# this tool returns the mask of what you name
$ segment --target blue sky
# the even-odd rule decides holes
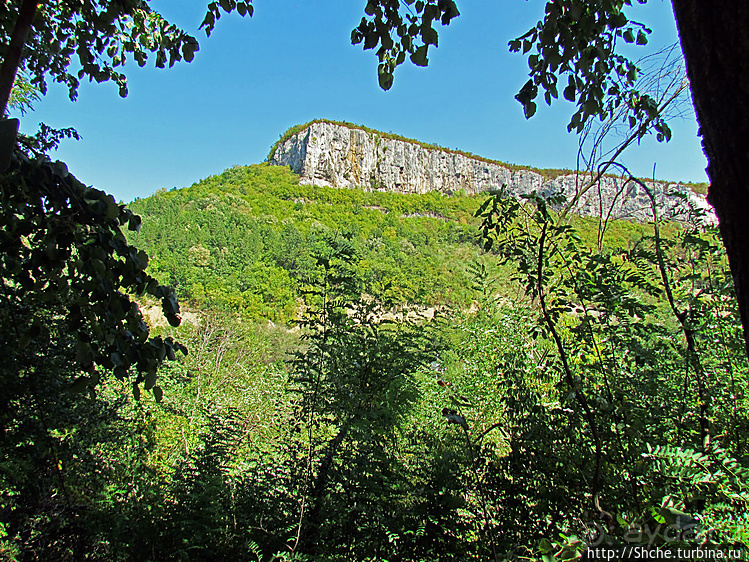
[[[69,102],[66,89],[52,84],[46,97],[22,119],[22,130],[32,132],[40,120],[54,127],[76,127],[83,140],[66,141],[54,157],[65,161],[76,176],[126,202],[161,188],[184,187],[236,164],[244,165],[264,161],[270,147],[288,127],[317,118],[343,120],[512,163],[555,168],[574,168],[578,137],[565,131],[572,105],[563,101],[549,109],[544,106],[527,122],[513,96],[528,78],[525,58],[508,52],[507,42],[529,29],[542,16],[542,0],[457,0],[461,15],[446,28],[439,27],[440,47],[431,51],[428,68],[417,68],[407,63],[397,69],[393,88],[385,93],[377,86],[376,55],[350,44],[350,31],[362,18],[365,1],[256,0],[254,17],[224,16],[209,39],[196,30],[204,14],[205,2],[158,0],[151,4],[167,18],[195,35],[202,45],[193,62],[164,70],[153,68],[152,60],[143,70],[133,63],[126,66],[130,95],[120,99],[113,84],[82,84],[78,101]],[[693,117],[673,122],[674,139],[664,146],[649,138],[622,159],[636,175],[650,177],[656,164],[656,177],[671,180],[706,181],[705,162],[696,134],[697,126]],[[652,26],[651,49],[677,41],[670,1],[652,0],[629,15]]]

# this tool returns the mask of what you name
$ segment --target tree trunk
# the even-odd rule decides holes
[[[711,182],[708,199],[715,209],[734,280],[746,345],[749,355],[749,33],[749,1],[721,2],[709,0],[672,0],[673,7],[685,60],[704,151],[708,161],[707,173]]]
[[[328,444],[326,448],[326,453],[321,462],[309,499],[311,507],[307,520],[307,524],[304,533],[303,546],[302,551],[314,555],[319,543],[322,512],[324,497],[326,492],[333,463],[340,447],[346,438],[357,416],[352,416],[342,425],[337,434]]]
[[[23,50],[37,10],[37,0],[24,0],[19,10],[18,16],[13,30],[10,42],[6,49],[4,59],[0,71],[0,118],[4,117],[12,88],[18,68],[22,59]]]

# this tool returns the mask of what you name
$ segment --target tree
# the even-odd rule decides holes
[[[711,182],[708,199],[713,206],[719,219],[720,232],[727,251],[735,286],[747,347],[749,354],[749,220],[749,189],[746,178],[749,174],[749,74],[749,39],[744,32],[749,22],[749,6],[743,3],[725,7],[695,0],[673,0],[673,6],[685,59],[704,150],[708,160],[707,172]]]
[[[730,11],[692,0],[672,0],[705,152],[709,162],[707,170],[711,183],[708,199],[715,209],[730,263],[744,329],[746,346],[749,354],[749,227],[745,219],[749,201],[749,193],[744,180],[749,164],[744,136],[749,130],[749,118],[736,116],[749,100],[742,71],[749,51],[749,43],[741,30],[749,18],[749,9],[745,7]],[[629,43],[645,44],[650,30],[642,24],[628,20],[623,10],[632,0],[618,0],[607,2],[563,1],[547,1],[545,18],[525,35],[511,44],[511,49],[518,50],[522,39],[525,53],[534,45],[537,54],[530,54],[531,78],[517,96],[528,116],[532,115],[538,85],[544,89],[547,103],[556,97],[556,83],[562,74],[568,75],[568,85],[564,92],[564,97],[577,103],[578,110],[573,116],[569,127],[579,129],[592,117],[604,118],[623,104],[629,107],[629,126],[633,129],[648,120],[660,139],[668,140],[670,132],[658,106],[652,98],[639,92],[634,83],[638,70],[630,61],[615,51],[618,37]],[[737,88],[734,76],[740,76],[744,82]]]
[[[172,326],[180,324],[175,293],[146,272],[148,256],[128,243],[121,229],[139,230],[140,218],[103,191],[83,185],[62,162],[51,162],[45,154],[66,137],[78,137],[73,129],[57,131],[43,125],[35,136],[17,135],[19,120],[3,119],[9,103],[21,110],[46,90],[48,78],[68,85],[71,99],[75,99],[80,78],[116,82],[123,97],[127,92],[125,76],[118,70],[131,55],[142,67],[149,53],[156,53],[156,66],[192,59],[198,41],[164,20],[142,0],[68,1],[38,4],[36,0],[4,1],[0,13],[0,250],[0,385],[4,390],[0,400],[3,459],[0,534],[0,557],[16,559],[16,546],[6,547],[7,529],[21,529],[28,535],[30,521],[39,521],[40,548],[49,558],[82,557],[94,549],[80,542],[79,516],[96,502],[82,506],[75,476],[106,472],[92,451],[111,443],[104,425],[118,419],[116,408],[107,402],[80,401],[75,393],[94,393],[104,373],[112,372],[119,380],[134,376],[132,391],[137,400],[143,386],[159,401],[163,392],[156,382],[158,365],[187,349],[170,338],[152,337],[132,294],[160,298],[163,312]],[[204,26],[210,30],[218,16],[219,5],[211,2]],[[66,437],[86,426],[86,437],[76,434],[74,452],[65,446]],[[249,12],[246,4],[223,0],[222,4]],[[85,467],[81,473],[70,469],[83,457]],[[78,57],[78,68],[70,69],[74,55]],[[51,520],[60,533],[46,525]],[[147,434],[146,426],[136,430]]]
[[[510,50],[527,54],[530,68],[529,79],[516,96],[528,119],[535,114],[540,93],[549,106],[562,93],[563,97],[578,106],[567,128],[581,132],[591,118],[604,120],[625,109],[623,120],[638,138],[654,132],[659,140],[668,141],[671,133],[659,103],[637,87],[638,67],[616,49],[623,43],[646,45],[651,30],[642,23],[630,20],[625,12],[634,0],[547,0],[543,18],[524,35],[509,42]],[[715,209],[731,267],[744,330],[746,347],[749,355],[749,223],[746,219],[749,197],[746,179],[749,175],[749,152],[746,139],[749,132],[749,85],[748,78],[749,42],[744,33],[749,17],[749,5],[733,6],[729,9],[699,0],[672,0],[704,149],[709,164],[707,170],[711,183],[708,199]],[[406,1],[402,6],[398,0],[369,0],[365,10],[367,15],[352,33],[352,42],[378,51],[380,87],[390,89],[395,68],[404,62],[407,53],[414,64],[426,67],[429,46],[438,44],[433,21],[447,25],[459,13],[453,0]],[[640,5],[648,0],[635,0]]]
[[[14,338],[4,338],[3,347],[8,359],[3,373],[22,378],[34,370],[32,356],[44,349],[47,341],[68,341],[67,353],[75,358],[80,375],[71,386],[76,390],[94,390],[103,370],[111,370],[119,378],[125,378],[132,367],[139,371],[132,388],[137,398],[141,382],[159,400],[162,392],[156,384],[157,365],[187,348],[169,338],[151,337],[139,309],[126,293],[147,294],[160,300],[166,318],[173,327],[180,323],[179,307],[173,292],[146,272],[148,256],[127,243],[120,227],[138,230],[141,219],[104,192],[84,185],[60,162],[52,163],[44,154],[65,137],[78,137],[74,129],[55,131],[43,125],[36,137],[21,136],[16,143],[18,120],[3,120],[0,124],[0,218],[3,259],[0,263],[0,318],[13,327]],[[44,95],[48,79],[67,84],[71,100],[76,98],[80,79],[116,82],[121,96],[127,96],[126,76],[119,70],[130,56],[142,67],[150,54],[155,54],[157,68],[182,60],[191,61],[199,47],[196,39],[165,20],[144,1],[62,1],[53,6],[30,0],[7,3],[0,17],[0,115],[4,116],[9,103],[22,106],[31,100],[12,94],[14,83]],[[209,35],[222,11],[238,10],[242,15],[253,14],[249,3],[225,0],[209,3],[203,25]],[[77,68],[71,68],[73,57],[77,55]]]
[[[58,2],[53,6],[40,4],[34,0],[7,2],[9,9],[0,18],[0,54],[3,60],[0,72],[0,105],[4,112],[17,70],[28,71],[32,84],[38,87],[42,94],[46,93],[48,78],[68,85],[71,100],[76,98],[80,79],[87,77],[98,82],[115,81],[123,98],[127,95],[126,75],[120,71],[130,56],[140,66],[144,66],[150,53],[156,55],[155,65],[163,69],[168,62],[170,67],[180,60],[192,61],[200,46],[195,38],[169,22],[151,7],[146,0],[114,1],[95,2],[91,0]],[[228,12],[236,9],[241,15],[252,14],[253,8],[249,2],[229,0],[208,3],[206,16],[201,26],[209,35],[223,11]],[[70,69],[74,56],[77,57],[78,69]]]

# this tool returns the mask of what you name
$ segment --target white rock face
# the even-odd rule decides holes
[[[384,135],[326,122],[315,122],[278,145],[270,160],[271,164],[288,166],[301,177],[300,183],[346,188],[356,187],[402,193],[424,193],[435,190],[448,195],[458,191],[471,194],[504,188],[515,197],[535,191],[544,195],[563,195],[570,201],[580,189],[591,183],[591,176],[583,174],[571,174],[548,179],[538,173],[527,170],[512,171],[507,167],[468,156],[434,148],[427,148],[415,143],[388,138]],[[575,212],[582,215],[644,221],[653,220],[650,201],[644,189],[637,183],[620,178],[606,176],[582,194],[574,207]],[[657,199],[660,217],[684,221],[689,219],[689,205],[706,211],[708,222],[715,222],[714,213],[704,197],[694,193],[684,185],[646,182]]]

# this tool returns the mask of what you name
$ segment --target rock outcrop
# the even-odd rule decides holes
[[[342,188],[353,187],[402,193],[422,193],[433,191],[449,194],[459,191],[470,194],[503,188],[515,197],[535,191],[544,195],[563,195],[570,201],[580,189],[591,183],[591,175],[571,173],[553,176],[492,161],[466,154],[436,147],[353,126],[323,121],[315,121],[279,142],[269,158],[271,164],[288,166],[301,177],[302,183]],[[652,220],[651,204],[646,191],[636,182],[613,176],[604,176],[580,196],[573,211],[583,215],[643,221]],[[682,221],[688,219],[690,206],[705,211],[710,222],[716,218],[704,196],[695,193],[685,185],[656,182],[645,182],[658,200],[661,216]]]

